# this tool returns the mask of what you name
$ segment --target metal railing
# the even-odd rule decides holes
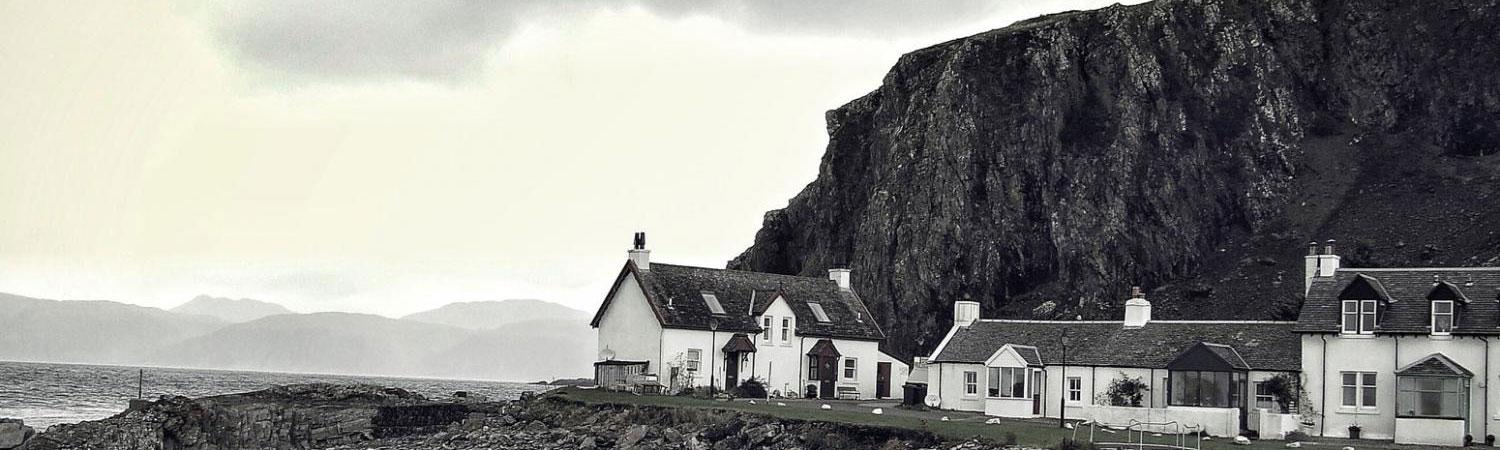
[[[1079,423],[1073,427],[1073,441],[1078,439],[1078,430],[1085,424],[1089,426],[1088,437],[1089,441],[1100,447],[1113,446],[1119,448],[1134,448],[1138,450],[1153,448],[1184,450],[1201,450],[1204,430],[1203,426],[1195,425],[1186,425],[1176,421],[1160,422],[1144,422],[1132,418],[1127,426],[1119,426],[1099,423],[1094,420]],[[1125,432],[1125,442],[1102,442],[1096,441],[1096,428],[1103,425],[1107,430],[1116,429]],[[1147,434],[1166,434],[1171,431],[1173,444],[1165,443],[1146,443]],[[1189,448],[1186,444],[1188,439],[1192,439],[1194,446]],[[1156,427],[1157,431],[1153,431],[1150,427]],[[1116,431],[1107,431],[1112,433]]]

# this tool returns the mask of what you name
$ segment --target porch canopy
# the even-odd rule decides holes
[[[832,341],[828,339],[819,339],[806,355],[810,356],[814,356],[822,358],[837,358],[841,356],[841,354],[834,345]]]
[[[722,349],[725,354],[734,353],[753,353],[757,351],[755,344],[749,339],[747,335],[743,333],[737,333],[732,336]]]
[[[1243,406],[1247,385],[1247,374],[1251,367],[1232,347],[1212,343],[1200,342],[1179,353],[1178,357],[1167,365],[1170,375],[1168,390],[1169,405],[1178,406],[1237,408]]]
[[[1396,372],[1398,393],[1396,407],[1397,417],[1411,418],[1464,419],[1467,404],[1469,383],[1474,374],[1441,353],[1433,353],[1403,367]]]

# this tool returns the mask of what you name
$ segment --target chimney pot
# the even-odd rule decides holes
[[[634,235],[634,240],[632,249],[628,251],[628,257],[635,265],[640,270],[650,270],[650,260],[649,255],[650,251],[645,248],[645,232],[636,232]]]

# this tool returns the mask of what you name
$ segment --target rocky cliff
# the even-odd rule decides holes
[[[817,178],[780,210],[769,211],[752,247],[729,263],[729,267],[816,276],[835,264],[852,266],[856,288],[890,335],[889,349],[905,357],[932,349],[951,323],[951,301],[967,298],[982,302],[985,317],[1115,318],[1131,285],[1145,286],[1160,318],[1293,319],[1302,293],[1302,256],[1310,239],[1339,239],[1346,265],[1486,265],[1500,263],[1500,201],[1494,190],[1500,186],[1500,70],[1500,11],[1495,0],[1420,2],[1389,0],[1160,0],[1150,3],[1047,16],[913,52],[901,58],[877,90],[826,115],[830,140]]]

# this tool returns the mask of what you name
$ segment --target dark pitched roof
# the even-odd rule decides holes
[[[1427,376],[1472,377],[1473,373],[1445,356],[1441,354],[1433,353],[1396,371],[1397,375],[1420,376]]]
[[[745,333],[735,333],[723,347],[722,351],[726,353],[747,352],[756,352],[757,348],[751,339]]]
[[[1340,268],[1333,277],[1315,278],[1304,301],[1295,331],[1310,333],[1336,333],[1340,331],[1340,295],[1361,276],[1377,280],[1388,299],[1378,308],[1376,334],[1425,334],[1430,332],[1431,295],[1446,295],[1435,288],[1453,289],[1460,298],[1456,310],[1456,325],[1452,333],[1458,335],[1500,335],[1500,302],[1496,299],[1500,291],[1500,268],[1439,268],[1381,269]]]
[[[1040,366],[1044,365],[1039,352],[1036,347],[1028,345],[1023,345],[1011,344],[1011,348],[1029,365],[1036,366]]]
[[[744,271],[652,263],[649,270],[638,270],[633,263],[628,262],[592,322],[596,327],[623,277],[634,276],[646,292],[646,296],[662,325],[668,328],[708,330],[711,320],[716,321],[719,330],[753,333],[762,331],[757,319],[779,295],[795,313],[797,335],[870,340],[882,340],[885,335],[855,292],[840,289],[835,282],[824,278],[804,277]],[[712,292],[725,311],[724,315],[714,315],[702,298],[704,292]],[[807,302],[820,303],[830,322],[818,322]]]
[[[1252,370],[1300,371],[1300,337],[1292,331],[1293,322],[1204,321],[1152,321],[1139,328],[1125,328],[1121,321],[1058,321],[982,320],[956,331],[932,362],[982,363],[1005,343],[1035,346],[1043,362],[1049,365],[1062,364],[1060,339],[1065,330],[1069,338],[1066,364],[1144,368],[1164,368],[1184,350],[1206,341],[1232,347]]]

